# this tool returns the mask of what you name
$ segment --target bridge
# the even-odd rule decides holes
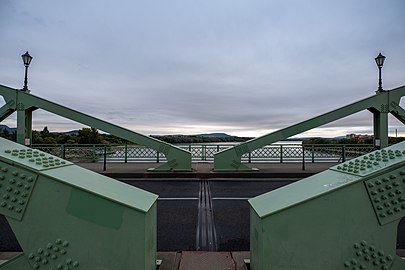
[[[204,178],[194,181],[172,179],[166,185],[177,181],[170,195],[180,188],[195,187],[199,194],[181,198],[155,195],[153,182],[135,181],[137,186],[125,184],[81,167],[60,157],[31,148],[32,110],[43,109],[145,146],[165,155],[167,162],[157,167],[153,172],[176,176],[193,170],[191,152],[114,125],[35,96],[25,91],[0,86],[0,92],[6,103],[0,110],[0,121],[17,111],[17,144],[0,138],[0,214],[4,216],[13,231],[22,251],[19,255],[0,265],[0,269],[164,269],[165,260],[173,260],[156,253],[159,245],[157,215],[166,215],[165,229],[177,222],[196,217],[195,248],[198,252],[183,252],[177,269],[188,269],[196,265],[213,269],[246,269],[247,265],[252,269],[404,269],[405,261],[396,253],[397,231],[405,212],[405,169],[405,143],[388,146],[388,112],[404,123],[405,116],[404,109],[399,106],[400,99],[405,93],[405,86],[377,93],[373,96],[292,126],[224,150],[214,154],[213,175],[227,172],[253,174],[252,168],[242,162],[242,156],[264,146],[363,110],[369,110],[374,116],[374,151],[333,166],[299,181],[290,181],[286,187],[267,192],[282,184],[276,181],[268,181],[272,188],[262,188],[268,182],[255,179],[244,185],[232,179],[231,185],[240,186],[245,191],[253,183],[261,187],[259,193],[245,197],[232,198],[224,196],[230,186]],[[242,211],[245,217],[250,215],[249,253],[212,252],[221,250],[221,239],[236,223],[214,226],[223,216],[232,217],[237,211],[229,211],[228,199],[235,208],[238,201],[249,204],[250,212]],[[185,210],[163,211],[179,203],[185,208],[185,201],[198,204],[198,212]],[[175,243],[182,235],[159,234]],[[203,264],[212,260],[221,266]]]

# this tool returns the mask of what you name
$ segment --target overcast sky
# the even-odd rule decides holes
[[[405,84],[405,1],[401,0],[307,0],[262,0],[144,1],[132,0],[109,1],[105,0],[0,0],[0,84],[21,89],[23,83],[24,69],[20,55],[28,51],[33,57],[29,72],[29,87],[33,94],[125,127],[144,134],[191,134],[221,132],[242,136],[259,136],[345,105],[374,94],[377,87],[378,72],[374,59],[380,51],[387,57],[383,70],[383,89],[391,89]],[[372,133],[372,114],[363,112],[304,134],[332,137],[349,133]],[[35,111],[34,116],[34,129],[40,130],[46,125],[51,132],[76,129],[84,126],[42,111]],[[396,120],[390,118],[390,135],[397,129],[401,135],[405,135],[405,128]],[[15,127],[15,115],[1,123]]]

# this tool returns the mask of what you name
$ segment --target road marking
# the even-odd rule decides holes
[[[215,197],[211,199],[214,200],[248,200],[251,198],[245,198],[241,197],[243,198],[237,197]]]
[[[166,197],[168,198],[162,197],[164,198],[160,197],[159,196],[158,200],[199,200],[199,198],[195,197]]]

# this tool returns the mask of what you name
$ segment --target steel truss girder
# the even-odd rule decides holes
[[[26,135],[30,136],[31,127],[26,125],[30,122],[30,113],[34,110],[41,109],[80,123],[100,130],[135,143],[148,147],[155,150],[159,153],[164,154],[168,161],[154,169],[160,171],[191,171],[191,153],[185,150],[165,142],[156,139],[121,127],[107,122],[83,113],[52,102],[23,91],[0,85],[0,95],[4,97],[6,104],[0,108],[0,122],[17,110],[22,115],[24,114],[27,119],[17,120],[18,124],[26,123],[25,127],[18,129],[19,133],[23,132],[22,136]],[[22,143],[21,137],[19,143]]]
[[[391,113],[402,122],[405,123],[405,110],[399,106],[401,97],[405,95],[405,85],[391,90],[382,92],[377,92],[372,96],[310,119],[291,126],[245,142],[217,153],[214,156],[214,171],[239,171],[252,170],[252,168],[242,163],[241,158],[243,154],[248,153],[254,150],[301,133],[356,113],[364,110],[368,110],[374,114],[374,128],[375,138],[380,140],[382,148],[388,146],[388,129],[387,114]]]

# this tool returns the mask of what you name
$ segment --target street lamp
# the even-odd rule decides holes
[[[380,53],[379,54],[375,59],[375,61],[378,67],[379,71],[379,85],[378,90],[379,92],[383,92],[384,91],[382,87],[381,70],[382,68],[386,57],[384,56]]]
[[[27,92],[29,91],[27,85],[27,76],[28,68],[32,59],[32,56],[29,55],[28,50],[25,54],[21,55],[23,62],[25,66],[25,73],[24,86],[22,90]]]

